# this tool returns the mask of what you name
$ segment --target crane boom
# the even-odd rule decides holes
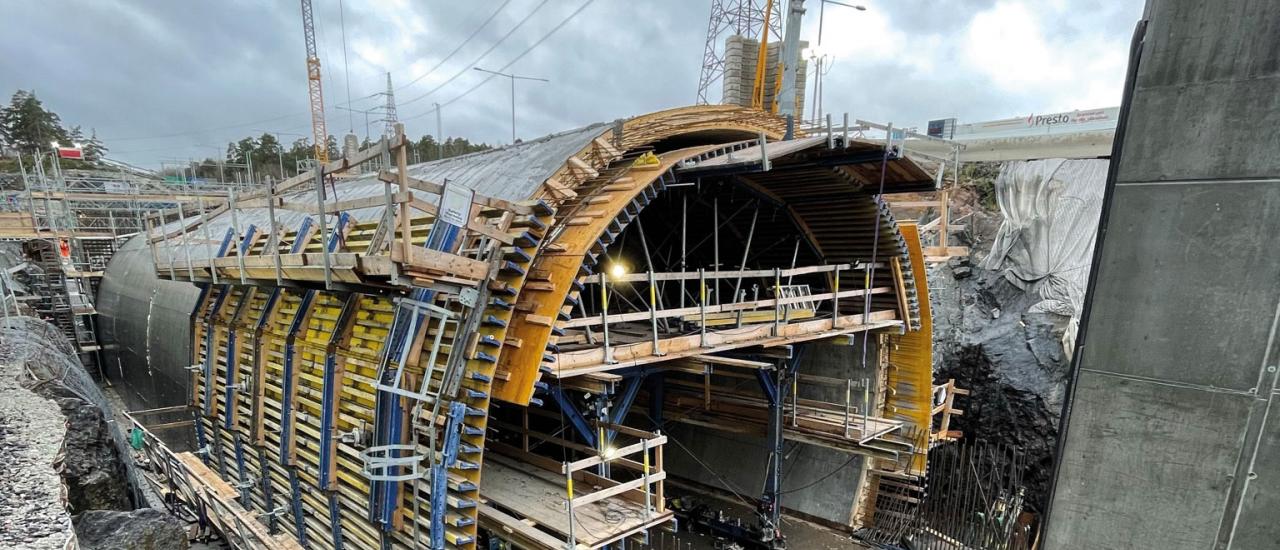
[[[306,48],[306,61],[310,107],[311,112],[313,139],[316,160],[322,166],[328,162],[328,136],[325,124],[320,62],[318,57],[314,30],[312,5],[310,0],[301,0],[304,36]]]
[[[752,107],[758,109],[765,109],[764,100],[764,81],[767,70],[767,55],[768,33],[774,0],[767,0],[763,15],[764,19],[758,47],[752,98]]]

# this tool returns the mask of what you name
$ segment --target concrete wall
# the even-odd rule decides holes
[[[769,452],[765,439],[668,422],[669,435],[676,441],[666,447],[667,468],[675,475],[722,489],[725,482],[747,498],[758,498],[762,490]],[[795,491],[785,494],[782,501],[785,508],[841,524],[848,524],[858,489],[863,463],[862,457],[821,447],[788,441],[783,473],[783,491]],[[874,378],[873,369],[861,369],[861,347],[818,343],[810,343],[798,369],[802,373],[838,378]],[[801,385],[801,397],[843,402],[845,392]],[[868,363],[874,365],[876,354],[875,337],[869,341]],[[853,403],[859,407],[862,402],[861,392],[855,392]],[[705,467],[689,456],[685,449],[695,454]],[[680,411],[667,411],[668,420]],[[720,479],[710,473],[708,468],[720,475]],[[748,389],[759,388],[754,382]]]
[[[141,237],[133,237],[113,256],[105,272],[97,297],[99,337],[104,349],[102,369],[132,411],[186,404],[189,397],[189,373],[185,369],[191,362],[191,314],[200,291],[195,285],[156,278],[150,249]]]
[[[1280,313],[1280,81],[1280,2],[1149,0],[1147,8],[1150,23],[1138,69],[1116,177],[1107,202],[1088,313],[1084,321],[1048,527],[1048,548],[1274,549],[1280,539],[1280,417],[1276,331]]]

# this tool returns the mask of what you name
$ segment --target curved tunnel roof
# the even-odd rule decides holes
[[[504,303],[500,334],[487,341],[492,356],[467,358],[468,363],[489,361],[486,374],[470,379],[475,392],[457,397],[488,413],[490,397],[526,405],[585,280],[608,247],[651,201],[673,184],[696,179],[747,191],[784,207],[824,264],[866,262],[878,254],[913,265],[890,212],[873,196],[883,193],[931,190],[937,179],[925,165],[897,153],[886,154],[884,142],[803,138],[779,143],[786,129],[782,119],[759,111],[730,106],[701,106],[668,110],[612,123],[596,124],[507,147],[408,167],[409,175],[424,181],[464,185],[488,197],[510,201],[538,198],[556,209],[540,212],[539,242],[508,253],[520,257],[519,282]],[[184,318],[174,312],[204,307],[216,312],[223,303],[243,305],[195,320],[211,338],[192,347],[209,357],[233,346],[218,331],[228,334],[239,314],[282,323],[282,310],[301,318],[323,306],[329,313],[312,318],[316,335],[332,337],[347,302],[369,317],[377,306],[390,312],[391,300],[373,290],[308,290],[314,302],[291,296],[289,305],[251,307],[257,297],[231,278],[206,286],[207,292],[220,294],[216,301],[189,285],[137,276],[152,248],[137,238],[108,267],[100,296],[106,344],[138,357],[161,337],[171,339],[182,331],[190,344],[192,312]],[[794,323],[807,339],[828,337],[845,329],[869,330],[902,324],[910,330],[917,327],[911,270],[896,269],[909,283],[882,294],[863,294],[889,317],[866,317],[845,302],[830,318]],[[229,227],[269,226],[268,209],[246,201],[232,212],[224,206],[189,235],[210,234],[187,243],[171,238],[155,248],[160,258],[202,260],[213,256]],[[316,205],[315,191],[293,191],[274,196],[276,219],[289,230],[316,216],[291,205]],[[193,358],[185,352],[150,356],[150,363],[123,366],[131,371],[161,371],[174,381],[191,380],[186,370]],[[336,183],[334,201],[384,195],[386,184],[371,173]],[[643,351],[648,342],[632,342],[615,349],[624,366],[652,361]],[[483,456],[487,431],[482,421],[468,437],[477,465]],[[372,221],[383,215],[382,205],[346,211],[360,221]],[[372,356],[389,347],[387,339],[365,335],[362,341]],[[754,345],[740,333],[715,335],[727,346]],[[219,386],[229,393],[230,382],[205,374],[206,389]],[[512,230],[511,220],[504,216],[488,219],[498,231]],[[874,287],[890,288],[890,269],[877,272]],[[312,376],[312,391],[328,394],[333,385]],[[658,163],[635,162],[640,151],[656,151]],[[368,387],[367,378],[357,384],[337,385],[339,392]],[[719,350],[693,345],[678,352],[712,353]],[[343,402],[372,416],[366,404],[352,400]],[[462,529],[475,536],[475,509],[469,509],[471,524]],[[753,140],[762,133],[769,142],[762,151]],[[268,353],[261,359],[269,365],[283,360]],[[180,225],[173,222],[158,233],[169,235]],[[279,345],[280,336],[267,330],[265,338]],[[765,170],[759,159],[767,155],[773,168]],[[365,487],[357,495],[362,499],[372,494]],[[325,445],[347,445],[324,437]],[[202,220],[189,217],[186,224],[194,226]]]

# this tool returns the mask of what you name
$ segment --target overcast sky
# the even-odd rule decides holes
[[[443,133],[491,143],[510,142],[510,87],[507,78],[489,80],[471,67],[504,68],[551,82],[517,81],[518,136],[529,138],[578,126],[695,102],[711,0],[624,1],[620,0],[476,0],[465,1],[347,0],[314,0],[329,133],[365,135],[365,116],[336,109],[348,105],[363,111],[381,104],[386,72],[392,72],[400,116],[411,136],[436,132],[432,102],[443,102]],[[272,131],[288,142],[310,132],[299,2],[234,0],[45,0],[38,2],[6,2],[0,20],[0,95],[31,88],[66,123],[95,128],[114,158],[153,168],[168,160],[222,155],[229,140]],[[808,0],[802,38],[832,58],[825,81],[825,110],[858,118],[923,128],[928,119],[955,116],[962,122],[1118,105],[1130,34],[1142,10],[1143,0],[861,0],[867,11],[827,5],[822,44],[817,46],[818,0]],[[347,48],[343,60],[343,17]]]

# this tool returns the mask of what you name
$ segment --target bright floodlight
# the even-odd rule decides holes
[[[616,279],[627,275],[627,270],[625,266],[619,263],[614,263],[609,267],[609,272],[612,277]]]
[[[606,461],[611,461],[616,457],[617,451],[616,447],[609,446],[602,449],[601,454],[601,458]]]

